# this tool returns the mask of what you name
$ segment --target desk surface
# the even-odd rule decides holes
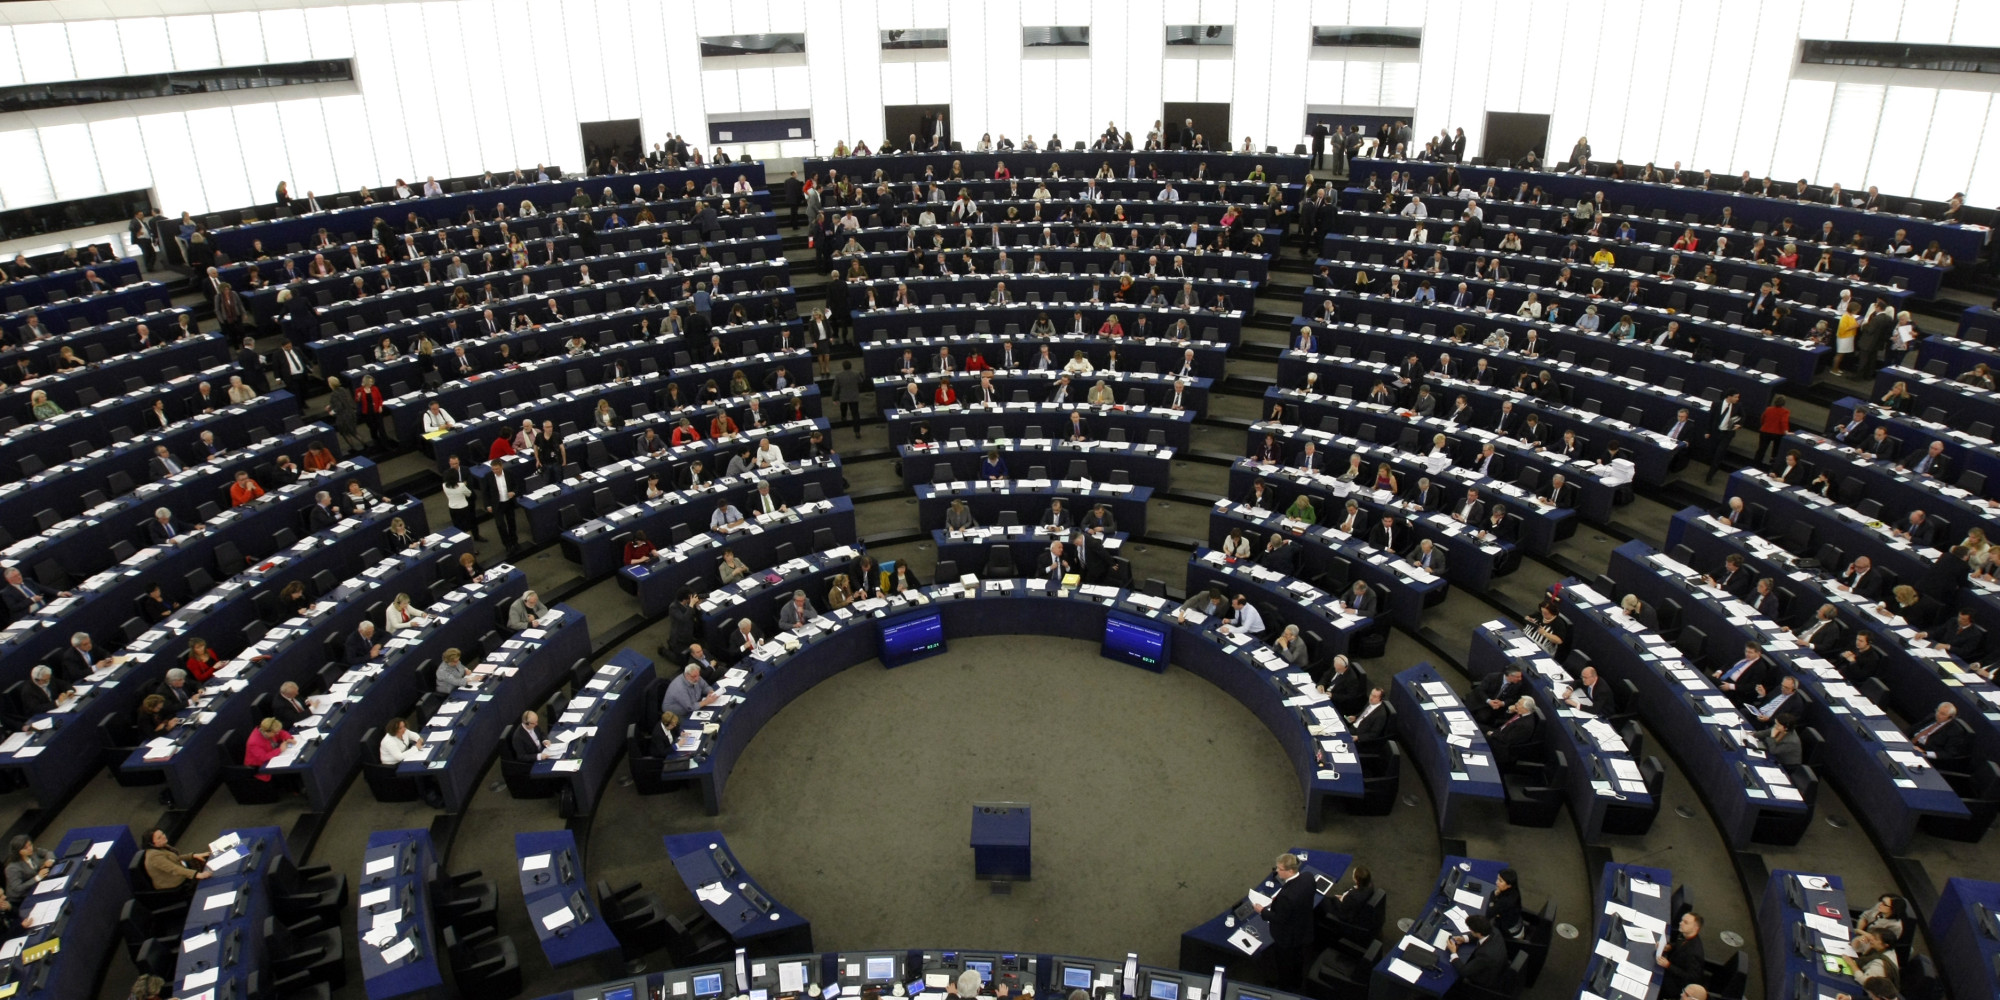
[[[359,958],[368,1000],[386,1000],[422,994],[443,986],[428,895],[435,859],[427,828],[375,832],[369,836],[356,896]]]
[[[1511,866],[1505,862],[1445,856],[1438,882],[1412,926],[1398,945],[1389,949],[1374,968],[1374,987],[1370,996],[1386,995],[1378,991],[1385,983],[1392,987],[1391,995],[1416,996],[1442,996],[1459,981],[1457,967],[1440,939],[1464,932],[1457,922],[1464,917],[1485,911],[1495,887],[1494,882],[1500,871]],[[1405,960],[1404,955],[1435,954],[1436,968],[1425,969]],[[1416,937],[1419,931],[1428,932],[1423,938]]]
[[[590,886],[573,834],[566,830],[515,834],[520,886],[536,934],[548,962],[557,968],[619,949],[619,944],[592,898]]]
[[[695,895],[705,913],[719,924],[738,945],[748,946],[757,939],[795,932],[810,925],[806,918],[773,899],[740,864],[721,833],[711,831],[664,836],[665,849],[677,873],[691,894]]]

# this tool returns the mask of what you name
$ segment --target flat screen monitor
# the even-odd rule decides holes
[[[626,983],[606,989],[601,1000],[634,1000],[636,993],[636,987],[630,983]]]
[[[866,956],[864,968],[864,979],[869,982],[878,982],[893,981],[899,979],[895,956]]]
[[[1179,1000],[1180,984],[1176,981],[1158,978],[1154,978],[1149,982],[1148,997],[1152,1000]]]
[[[1114,612],[1107,615],[1101,653],[1105,657],[1156,671],[1164,670],[1168,660],[1169,633],[1166,627],[1150,621]]]
[[[981,978],[982,983],[988,983],[992,982],[993,962],[989,960],[968,960],[964,962],[965,968],[977,971]]]
[[[1091,989],[1093,982],[1093,971],[1089,967],[1066,965],[1061,968],[1061,982],[1064,990],[1083,989]]]
[[[723,991],[723,977],[721,973],[696,974],[693,978],[692,986],[695,996],[700,997],[721,995]]]
[[[881,649],[880,656],[885,666],[894,667],[944,653],[947,647],[941,613],[933,610],[881,621],[877,624]]]

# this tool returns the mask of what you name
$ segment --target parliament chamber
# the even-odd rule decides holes
[[[1046,995],[1067,1000],[1965,1000],[2000,995],[2000,547],[2000,253],[1988,246],[2000,185],[1985,126],[2000,25],[1970,0],[1891,0],[1880,18],[1771,3],[1743,24],[1696,0],[1632,9],[1565,1],[1268,4],[1265,0],[673,3],[638,0],[58,0],[1,6],[0,367],[0,818],[7,820],[0,995],[32,1000],[799,1000]]]

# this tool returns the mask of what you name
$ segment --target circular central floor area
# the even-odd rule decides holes
[[[1136,949],[1145,963],[1175,965],[1180,933],[1212,917],[1268,871],[1277,852],[1295,844],[1351,852],[1364,842],[1393,842],[1390,818],[1350,819],[1330,810],[1327,831],[1307,836],[1296,773],[1268,730],[1232,697],[1178,668],[1159,674],[1099,658],[1093,645],[1073,640],[1014,636],[954,640],[944,656],[887,671],[874,660],[845,671],[803,695],[769,723],[743,754],[725,790],[722,816],[706,817],[692,797],[611,795],[594,825],[592,869],[641,878],[671,900],[681,890],[658,840],[660,834],[719,828],[746,867],[772,895],[811,920],[817,949],[956,946],[1116,957]],[[1032,806],[1034,879],[998,896],[973,878],[969,833],[973,802],[1026,802]],[[1426,827],[1400,858],[1361,858],[1373,867],[1402,863],[1435,871],[1435,834]]]

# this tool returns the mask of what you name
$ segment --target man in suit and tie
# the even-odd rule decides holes
[[[1464,918],[1468,934],[1449,938],[1447,946],[1460,980],[1497,993],[1507,992],[1513,978],[1505,943],[1499,934],[1494,933],[1491,921],[1484,914],[1474,914]]]
[[[289,729],[295,726],[302,720],[312,715],[312,711],[300,694],[299,687],[295,682],[288,681],[281,684],[278,695],[272,702],[270,708],[271,715],[279,720],[281,725]]]
[[[1405,499],[1421,511],[1435,511],[1441,509],[1443,502],[1443,491],[1432,485],[1428,477],[1419,477]]]
[[[1568,483],[1564,474],[1556,472],[1549,481],[1546,495],[1540,498],[1541,502],[1548,506],[1558,508],[1574,508],[1576,504],[1576,488]]]
[[[1394,516],[1385,514],[1369,535],[1369,545],[1392,554],[1398,551],[1398,543],[1408,537],[1399,529]]]
[[[1738,703],[1746,703],[1767,697],[1767,692],[1772,689],[1776,671],[1765,657],[1760,644],[1752,642],[1745,645],[1743,658],[1729,667],[1711,674],[1721,690]]]
[[[1304,443],[1303,449],[1298,457],[1298,468],[1303,471],[1314,472],[1324,472],[1324,457],[1317,452],[1315,442],[1309,440]]]
[[[152,545],[175,545],[192,533],[202,530],[200,526],[189,527],[175,518],[169,508],[161,507],[154,510],[154,518],[148,525],[148,535]]]
[[[1761,577],[1756,580],[1753,593],[1747,599],[1756,613],[1774,621],[1778,619],[1783,609],[1780,595],[1776,592],[1775,581],[1772,577]]]
[[[60,687],[67,689],[82,681],[98,668],[98,663],[103,660],[103,655],[95,651],[91,637],[85,632],[76,632],[71,637],[69,643],[55,654],[51,661],[56,671],[56,681]]]
[[[1359,712],[1367,700],[1368,680],[1361,670],[1353,666],[1349,658],[1343,654],[1338,654],[1333,657],[1330,670],[1319,679],[1318,687],[1327,694],[1335,710],[1345,716],[1351,716]]]
[[[1275,876],[1279,885],[1267,904],[1255,904],[1256,911],[1266,917],[1271,933],[1271,963],[1269,983],[1273,988],[1295,992],[1300,988],[1308,949],[1314,934],[1315,890],[1312,880],[1300,878],[1301,862],[1297,855],[1285,853],[1277,857]]]
[[[1175,411],[1184,411],[1187,407],[1185,396],[1187,384],[1184,380],[1177,379],[1169,392],[1165,393],[1162,405],[1168,409]]]
[[[1830,435],[1831,440],[1838,444],[1850,447],[1858,446],[1864,439],[1863,431],[1867,420],[1866,409],[1856,408],[1851,419],[1835,428]]]
[[[1602,677],[1594,666],[1585,665],[1582,670],[1578,682],[1567,691],[1563,697],[1564,702],[1570,707],[1600,718],[1612,715],[1616,709],[1615,696],[1610,684]]]
[[[1866,556],[1859,556],[1854,559],[1845,573],[1838,578],[1836,585],[1842,589],[1856,593],[1871,601],[1879,601],[1885,589],[1886,581],[1882,574],[1874,572],[1872,568],[1872,560]]]
[[[346,661],[349,666],[359,666],[373,661],[382,655],[383,646],[376,638],[376,627],[372,621],[362,620],[354,632],[349,635],[344,644],[344,652]]]
[[[340,518],[340,511],[332,502],[332,497],[329,491],[318,491],[315,495],[315,503],[308,511],[307,523],[309,532],[318,532],[331,528],[337,524]]]
[[[539,726],[539,719],[536,712],[530,710],[523,712],[518,724],[512,727],[509,736],[509,747],[513,758],[518,761],[532,761],[538,759],[548,744]]]
[[[301,400],[306,398],[311,381],[309,361],[305,353],[287,338],[270,357],[269,367],[278,377],[286,389]]]
[[[1346,717],[1358,745],[1365,746],[1379,743],[1389,737],[1389,710],[1384,701],[1384,689],[1374,686],[1367,692],[1366,700],[1353,715]]]
[[[1904,470],[1942,480],[1949,475],[1950,460],[1944,453],[1944,442],[1940,440],[1933,440],[1925,451],[1913,454],[1905,458],[1899,467]]]
[[[72,596],[68,591],[53,591],[37,582],[26,580],[18,567],[9,566],[4,571],[4,589],[0,589],[0,598],[4,598],[5,607],[10,621],[41,611],[51,600]]]
[[[1709,470],[1703,482],[1712,483],[1720,465],[1729,450],[1737,429],[1741,423],[1741,393],[1732,391],[1714,404],[1711,409],[1709,423],[1704,436]]]
[[[1892,529],[1895,535],[1918,547],[1929,547],[1934,544],[1936,535],[1936,524],[1928,519],[1924,511],[1917,508],[1909,513],[1903,524]]]
[[[1938,706],[1931,721],[1911,735],[1911,742],[1925,758],[1948,767],[1962,767],[1970,759],[1971,751],[1970,741],[1966,730],[1956,722],[1957,707],[1949,702],[1942,702]]]
[[[30,672],[29,682],[21,687],[19,694],[19,708],[22,715],[30,718],[53,710],[59,705],[74,697],[74,691],[63,689],[55,680],[53,672],[47,665],[36,665]]]
[[[156,480],[166,478],[182,471],[185,466],[172,454],[167,445],[159,444],[154,447],[154,456],[149,462],[149,470]]]
[[[1516,700],[1527,694],[1523,668],[1512,663],[1504,670],[1491,673],[1479,681],[1475,688],[1476,699],[1471,704],[1471,713],[1480,725],[1491,726],[1502,722]]]
[[[1359,617],[1370,618],[1375,616],[1379,608],[1379,599],[1375,592],[1365,581],[1355,579],[1348,594],[1344,596],[1341,602],[1349,612]]]
[[[1961,609],[1953,619],[1937,629],[1917,633],[1917,638],[1926,639],[1937,648],[1951,653],[1958,658],[1968,663],[1977,663],[1984,651],[1984,631],[1973,619],[1973,612],[1969,609]]]
[[[1479,490],[1475,487],[1467,489],[1465,497],[1451,509],[1453,519],[1470,527],[1478,528],[1484,523],[1485,505],[1481,500]]]
[[[1469,464],[1470,468],[1480,476],[1490,478],[1497,477],[1500,473],[1498,457],[1495,447],[1491,442],[1483,443],[1479,451]]]
[[[1735,496],[1729,498],[1724,508],[1713,514],[1716,519],[1731,527],[1746,529],[1750,527],[1743,497]]]
[[[1780,679],[1777,690],[1758,700],[1747,703],[1744,709],[1759,722],[1769,724],[1781,716],[1797,716],[1804,708],[1803,700],[1798,693],[1798,680],[1790,674]]]
[[[1895,461],[1898,442],[1889,437],[1888,425],[1876,425],[1872,436],[1862,450],[1866,454],[1872,458],[1883,461]]]
[[[1745,564],[1745,558],[1739,553],[1730,553],[1725,558],[1725,564],[1720,574],[1707,575],[1703,578],[1709,585],[1717,587],[1740,599],[1750,592],[1755,584],[1754,576]]]
[[[160,681],[145,691],[144,694],[160,694],[166,702],[166,715],[173,715],[191,704],[197,694],[188,685],[188,675],[185,669],[178,667],[169,668]]]
[[[518,505],[517,500],[516,485],[501,459],[494,459],[489,465],[490,473],[484,485],[484,501],[485,511],[493,520],[504,546],[511,551],[519,544],[515,513]]]
[[[1448,571],[1446,552],[1435,545],[1432,539],[1423,538],[1403,556],[1406,561],[1436,576],[1445,576]]]

